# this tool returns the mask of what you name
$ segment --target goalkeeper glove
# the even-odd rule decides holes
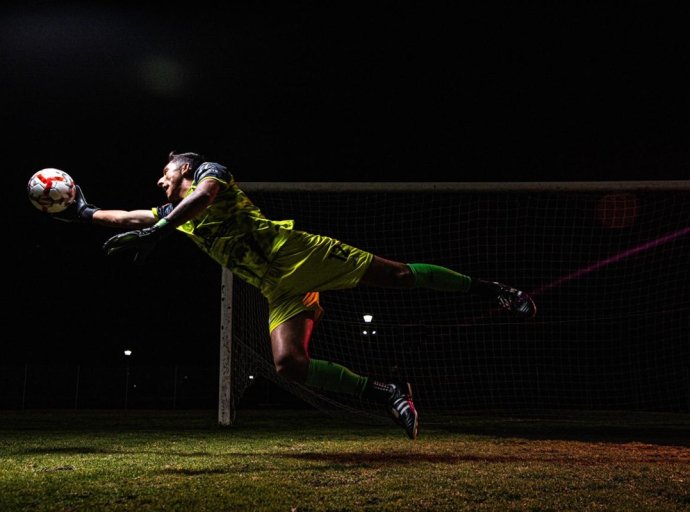
[[[63,211],[51,214],[56,219],[65,222],[75,222],[88,223],[92,221],[93,215],[99,208],[92,205],[87,202],[79,185],[75,185],[76,191],[75,200]]]
[[[165,219],[162,219],[151,227],[121,233],[110,238],[104,243],[103,248],[108,256],[122,250],[135,252],[133,262],[136,264],[142,264],[153,250],[157,243],[174,231],[175,227]]]

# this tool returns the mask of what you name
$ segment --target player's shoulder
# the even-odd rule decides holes
[[[197,184],[204,179],[210,178],[218,180],[227,185],[234,183],[234,177],[227,167],[216,162],[204,162],[195,170],[193,181],[197,183]]]

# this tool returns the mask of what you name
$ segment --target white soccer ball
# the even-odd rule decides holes
[[[55,213],[63,211],[75,200],[76,192],[75,183],[72,177],[67,173],[61,170],[54,168],[46,168],[36,172],[29,180],[27,186],[27,191],[30,201],[35,207],[43,212],[50,213]]]

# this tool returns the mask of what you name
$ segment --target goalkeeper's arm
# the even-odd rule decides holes
[[[219,190],[218,181],[207,179],[201,182],[195,190],[175,207],[165,218],[167,224],[174,228],[191,219],[213,202]],[[92,216],[93,223],[104,226],[116,228],[142,228],[154,226],[158,220],[151,210],[112,210],[98,209]]]
[[[157,220],[151,210],[135,210],[131,211],[117,210],[105,210],[88,203],[80,186],[77,184],[75,199],[71,205],[63,211],[51,214],[53,218],[60,221],[74,223],[91,223],[118,228],[124,228],[145,227],[154,225]]]
[[[100,209],[93,214],[92,222],[98,225],[115,228],[144,228],[152,226],[157,222],[157,219],[151,210],[133,210],[129,211],[123,210],[110,210]]]
[[[139,210],[130,212],[111,210],[100,210],[94,214],[93,221],[102,225],[112,226],[121,223],[129,223],[138,222],[149,227],[121,233],[112,237],[106,241],[103,247],[108,255],[124,250],[135,250],[135,262],[142,262],[153,249],[157,242],[171,233],[176,227],[191,219],[213,202],[219,190],[219,183],[211,178],[202,181],[194,191],[184,199],[164,218],[157,221],[152,212]]]

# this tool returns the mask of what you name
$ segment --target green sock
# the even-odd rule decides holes
[[[305,384],[308,386],[328,391],[336,392],[360,396],[365,388],[369,378],[360,376],[341,365],[327,361],[322,360],[310,359],[307,377]]]
[[[431,264],[419,263],[410,263],[408,265],[415,277],[415,287],[446,291],[453,291],[468,292],[472,281],[470,277],[459,273],[445,267]]]

